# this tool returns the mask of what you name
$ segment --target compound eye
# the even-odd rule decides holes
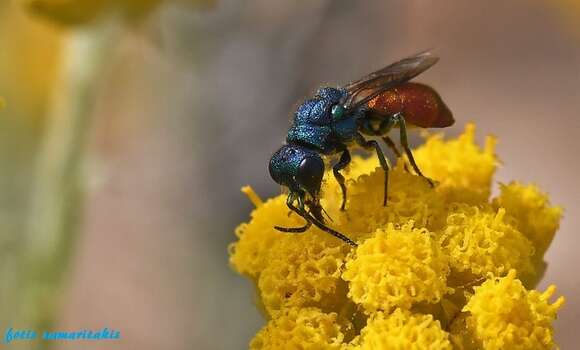
[[[297,182],[308,192],[314,197],[317,195],[320,190],[322,180],[324,173],[324,164],[322,160],[318,157],[307,157],[300,163],[296,178]]]
[[[332,116],[334,120],[340,120],[343,116],[345,112],[345,107],[339,104],[337,104],[333,106],[331,110]]]

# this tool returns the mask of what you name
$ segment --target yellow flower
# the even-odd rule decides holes
[[[235,232],[239,240],[230,246],[230,263],[235,270],[253,280],[269,323],[250,344],[253,349],[448,349],[452,342],[462,348],[481,348],[482,344],[495,344],[490,334],[506,327],[517,327],[496,342],[507,346],[516,334],[520,344],[553,344],[551,324],[561,303],[547,304],[553,288],[543,294],[525,289],[522,280],[532,289],[542,272],[543,255],[557,230],[562,210],[549,204],[547,197],[534,187],[514,184],[501,187],[501,195],[490,200],[492,177],[498,163],[494,150],[495,139],[488,138],[483,149],[474,143],[474,125],[469,125],[457,139],[446,141],[439,135],[431,136],[424,145],[415,151],[421,167],[438,184],[432,189],[425,179],[406,171],[402,159],[389,174],[388,206],[382,206],[383,173],[374,157],[368,159],[354,158],[345,174],[348,193],[346,211],[340,211],[341,190],[330,172],[326,174],[320,201],[331,218],[330,226],[346,234],[360,245],[355,249],[317,228],[312,228],[301,234],[287,234],[276,231],[273,226],[300,227],[304,222],[286,208],[286,195],[281,195],[263,202],[249,187],[243,190],[256,206],[249,222],[241,224]]]
[[[487,274],[502,275],[513,268],[523,273],[531,273],[532,267],[531,258],[534,252],[532,244],[521,232],[504,220],[505,209],[501,208],[495,211],[487,207],[482,208],[464,204],[460,204],[450,211],[447,218],[447,226],[440,234],[440,243],[444,251],[449,257],[452,268],[459,272],[469,272],[476,277],[486,276]]]
[[[441,248],[434,238],[433,234],[424,229],[415,229],[412,222],[404,225],[399,229],[395,229],[393,224],[388,224],[386,230],[378,230],[373,237],[367,240],[357,248],[354,257],[347,263],[342,278],[349,282],[349,295],[354,302],[362,305],[367,312],[371,313],[380,310],[389,311],[397,307],[408,309],[414,304],[422,302],[434,303],[439,302],[444,294],[451,291],[447,286],[446,279],[449,272],[448,257],[442,254]]]
[[[301,223],[295,215],[289,216],[284,196],[279,196],[265,202],[254,210],[251,215],[252,219],[249,223],[244,223],[235,230],[239,240],[236,244],[231,246],[231,256],[230,261],[237,270],[237,271],[250,277],[257,277],[268,265],[268,259],[273,245],[281,238],[287,238],[286,234],[281,236],[278,232],[274,230],[274,225],[289,226],[297,226]]]
[[[56,21],[65,24],[71,25],[89,22],[96,19],[102,14],[109,0],[29,0],[24,0],[25,4],[30,10],[33,13]]]
[[[533,243],[539,257],[543,255],[548,248],[555,234],[558,229],[563,210],[561,207],[552,207],[546,194],[542,193],[535,185],[524,185],[517,182],[513,182],[507,185],[501,183],[500,187],[501,193],[499,197],[494,199],[493,204],[495,208],[504,207],[509,216],[513,217],[515,226]]]
[[[366,327],[362,329],[360,337],[353,341],[349,349],[372,350],[452,350],[449,334],[442,329],[439,321],[433,319],[432,315],[414,314],[398,309],[389,315],[380,312],[370,318]]]
[[[292,307],[305,306],[317,306],[325,309],[329,302],[332,306],[339,302],[345,302],[347,297],[339,293],[345,290],[344,283],[341,279],[341,269],[347,253],[348,248],[333,237],[319,231],[317,234],[288,237],[276,240],[270,249],[268,256],[267,265],[260,273],[258,279],[258,285],[261,295],[261,299],[266,310],[270,315],[274,315],[279,311]]]
[[[446,210],[444,200],[436,191],[432,191],[430,186],[426,180],[405,171],[403,165],[399,165],[389,172],[388,197],[388,205],[383,207],[384,172],[375,165],[375,169],[371,173],[361,175],[356,179],[347,181],[348,195],[345,213],[339,210],[341,194],[340,189],[330,173],[323,187],[322,204],[342,230],[350,233],[355,238],[368,238],[379,228],[384,228],[389,223],[402,225],[410,221],[414,222],[417,227],[424,227],[431,231],[441,228],[444,223]],[[353,168],[357,165],[353,163]]]
[[[260,331],[259,331],[250,344],[250,349],[256,350],[309,349],[321,349],[336,350],[343,349],[343,343],[348,326],[346,327],[340,327],[337,313],[325,313],[318,309],[314,308],[303,308],[301,309],[290,309],[277,318],[272,320]]]
[[[474,124],[468,124],[464,133],[455,140],[444,141],[442,135],[436,135],[429,138],[424,146],[419,148],[414,155],[419,166],[425,175],[438,181],[437,191],[442,193],[448,202],[458,202],[476,204],[488,201],[491,190],[491,181],[499,162],[495,155],[496,138],[487,137],[485,141],[485,147],[482,149],[475,144],[475,128]]]
[[[31,12],[64,25],[82,25],[96,20],[108,12],[114,11],[121,14],[130,19],[138,18],[149,13],[162,3],[164,0],[21,0],[29,8]],[[195,6],[202,7],[210,6],[213,2],[212,0],[193,0],[188,2]]]
[[[16,6],[11,1],[1,5],[0,18],[0,42],[2,42],[2,53],[0,57],[0,92],[6,100],[10,102],[4,111],[5,117],[37,122],[42,122],[46,106],[53,93],[52,89],[60,68],[63,36],[60,32],[51,28],[47,28],[31,18],[20,6]],[[30,125],[35,127],[39,124],[31,123]]]
[[[555,345],[553,337],[552,323],[564,302],[564,297],[558,298],[555,302],[550,304],[549,300],[555,291],[555,287],[551,286],[543,293],[536,291],[528,291],[516,277],[516,270],[511,270],[506,277],[490,279],[479,287],[475,287],[475,293],[462,310],[469,314],[455,332],[462,332],[470,338],[470,344],[476,344],[485,349],[552,349]]]
[[[342,265],[348,252],[348,247],[326,233],[314,229],[307,235],[281,235],[273,227],[272,222],[285,226],[298,226],[302,223],[294,216],[289,216],[284,196],[279,196],[260,205],[254,212],[250,223],[241,225],[237,228],[236,233],[240,238],[239,242],[231,247],[231,262],[239,272],[253,278],[259,287],[261,300],[266,312],[271,315],[285,308],[307,305],[323,307],[323,303],[340,295],[334,295],[340,290],[345,290],[345,282],[340,279]],[[252,192],[248,192],[252,196],[256,195]],[[344,292],[343,299],[347,300]]]

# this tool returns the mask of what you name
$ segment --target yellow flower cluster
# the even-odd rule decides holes
[[[241,224],[235,232],[239,240],[230,246],[230,262],[234,269],[254,281],[257,287],[260,305],[269,323],[251,341],[251,349],[451,349],[489,349],[512,348],[549,349],[554,346],[552,322],[563,302],[563,297],[551,304],[548,299],[555,292],[552,286],[543,294],[532,290],[544,271],[543,256],[559,226],[562,210],[550,205],[547,197],[534,186],[515,183],[501,185],[499,196],[490,200],[492,180],[498,161],[494,153],[495,139],[487,138],[484,149],[476,146],[474,125],[469,125],[457,139],[446,141],[439,135],[429,137],[426,143],[415,152],[419,167],[438,184],[432,189],[426,180],[406,171],[403,158],[389,174],[388,206],[382,206],[383,173],[374,157],[367,159],[355,158],[345,173],[348,191],[347,211],[340,211],[341,191],[330,173],[325,178],[321,203],[333,221],[328,224],[359,243],[355,249],[315,227],[302,234],[287,234],[276,231],[273,226],[299,226],[304,223],[295,215],[289,215],[284,194],[264,202],[249,188],[243,188],[256,206],[249,222]]]

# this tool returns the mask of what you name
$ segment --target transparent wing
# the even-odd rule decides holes
[[[426,51],[403,59],[368,75],[343,87],[348,93],[348,98],[345,104],[348,109],[354,109],[368,102],[383,92],[410,80],[434,65],[439,59],[430,52]]]

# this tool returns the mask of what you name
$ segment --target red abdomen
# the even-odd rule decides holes
[[[380,113],[391,115],[397,113],[402,113],[408,123],[424,128],[439,128],[451,126],[454,122],[452,114],[439,95],[434,89],[426,85],[417,83],[404,83],[379,95],[368,103],[368,107]]]

